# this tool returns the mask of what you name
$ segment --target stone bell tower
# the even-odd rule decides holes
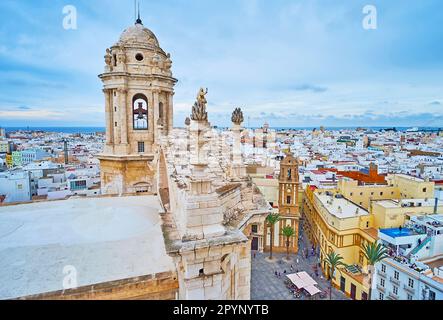
[[[290,252],[294,253],[298,253],[298,245],[299,221],[300,217],[299,208],[299,191],[300,187],[299,176],[299,160],[289,153],[280,163],[279,188],[279,212],[281,220],[275,225],[275,234],[278,235],[275,240],[277,242],[274,248],[276,252],[286,252],[286,238],[282,235],[282,231],[285,226],[291,226],[295,232],[294,236],[290,238]]]
[[[173,127],[173,104],[174,86],[178,80],[173,78],[171,70],[172,62],[170,56],[163,51],[155,35],[148,29],[144,27],[139,16],[134,26],[125,29],[118,42],[106,51],[104,73],[99,76],[103,83],[104,88],[106,120],[106,142],[103,152],[99,157],[101,169],[102,194],[153,193],[157,192],[156,172],[156,154],[163,135],[168,135]]]

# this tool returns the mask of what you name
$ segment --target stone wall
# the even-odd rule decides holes
[[[61,291],[23,297],[17,300],[174,300],[178,291],[178,284],[177,275],[171,271],[162,273],[115,281]]]

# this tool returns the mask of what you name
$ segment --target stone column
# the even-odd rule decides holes
[[[246,167],[243,162],[241,148],[241,136],[242,124],[244,120],[243,113],[240,108],[236,108],[232,115],[232,121],[233,143],[233,151],[232,149],[233,156],[233,160],[231,166],[231,178],[238,179],[242,180],[247,177],[246,171]]]
[[[233,164],[236,165],[241,165],[242,163],[241,141],[241,125],[233,123],[232,129],[233,135]]]
[[[172,92],[168,94],[168,104],[167,127],[167,134],[169,134],[172,132],[173,128],[173,100],[174,92]]]
[[[121,109],[119,105],[120,95],[120,89],[115,89],[114,92],[116,92],[118,96],[114,97],[113,93],[111,96],[111,106],[112,118],[113,138],[114,145],[119,145],[121,140],[120,127],[121,129],[120,116],[120,109]],[[117,112],[115,112],[115,107],[117,107]],[[115,123],[117,123],[117,126],[115,126]]]
[[[129,92],[125,89],[119,89],[119,101],[120,107],[121,137],[121,143],[125,145],[129,144],[128,143],[128,127],[127,122],[128,124],[127,117],[127,92]]]
[[[103,91],[105,98],[105,107],[106,127],[106,144],[112,144],[113,140],[113,136],[112,131],[113,133],[112,116],[111,93],[111,89],[103,89]]]
[[[153,100],[154,120],[153,124],[154,132],[154,143],[158,143],[160,142],[159,139],[160,137],[158,128],[159,110],[159,92],[158,90],[154,90],[153,93]]]

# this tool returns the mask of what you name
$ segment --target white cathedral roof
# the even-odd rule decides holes
[[[78,287],[166,272],[175,270],[172,258],[167,255],[164,242],[159,211],[161,207],[157,196],[129,196],[123,197],[81,198],[50,202],[46,202],[0,207],[0,299],[8,299],[63,290],[63,283],[66,276],[65,266],[74,266],[77,272]]]

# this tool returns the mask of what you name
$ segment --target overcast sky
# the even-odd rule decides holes
[[[258,126],[267,121],[273,126],[443,126],[443,4],[441,0],[308,0],[142,0],[141,13],[144,25],[156,34],[163,49],[172,54],[174,75],[178,80],[175,98],[175,125],[180,127],[189,113],[199,87],[209,87],[208,110],[211,124],[224,126],[229,124],[230,114],[235,107],[243,107],[247,125]],[[105,49],[115,43],[124,29],[134,23],[134,0],[0,0],[0,126],[104,126],[104,101],[98,76],[103,70]],[[366,30],[362,27],[363,7],[368,4],[376,5],[378,15],[378,29]],[[78,30],[64,30],[62,7],[73,4],[78,10]]]

